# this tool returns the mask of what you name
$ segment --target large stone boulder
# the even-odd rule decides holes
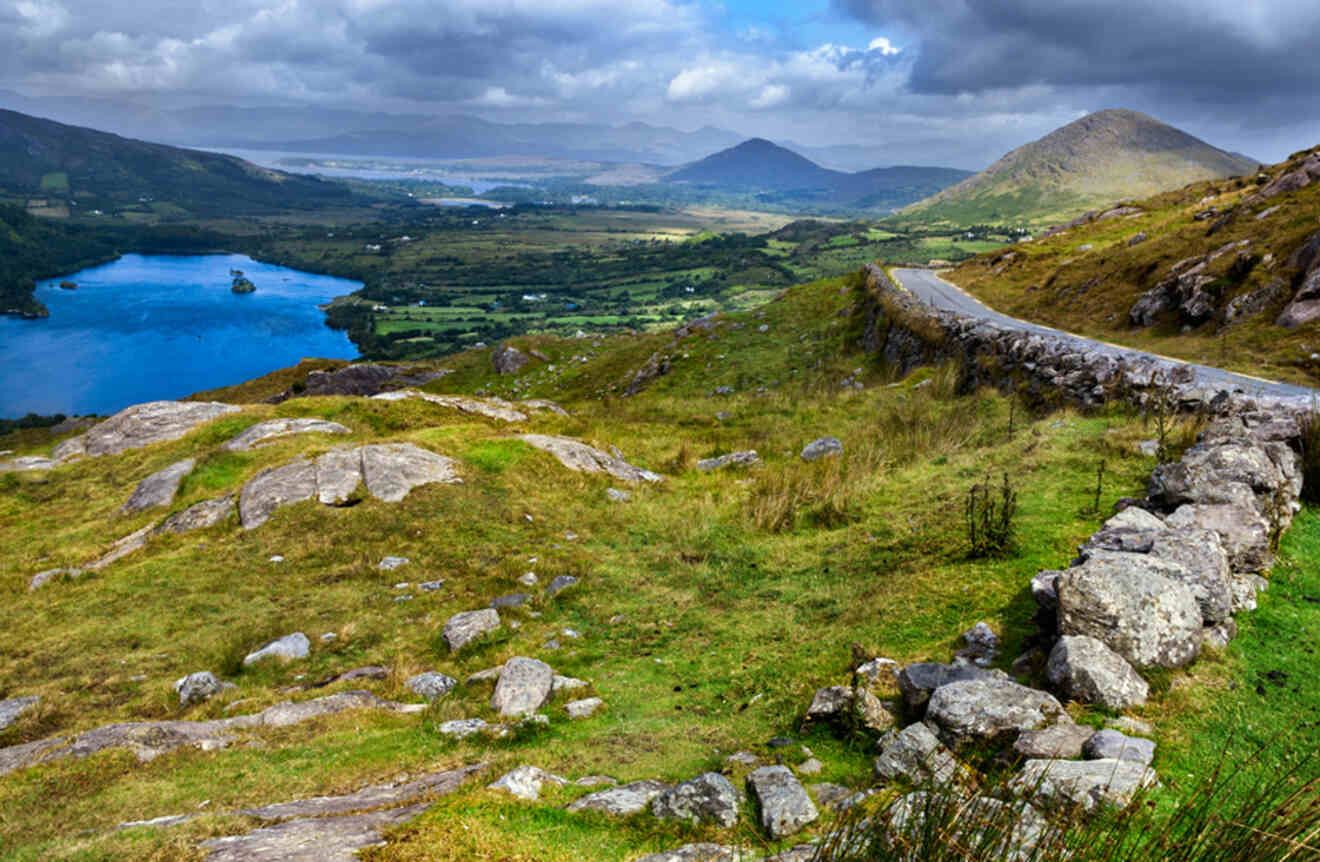
[[[1208,624],[1215,624],[1227,618],[1232,613],[1232,597],[1229,561],[1218,534],[1211,530],[1184,529],[1164,531],[1153,538],[1150,551],[1152,557],[1178,564],[1173,577],[1191,590],[1202,612],[1203,621]]]
[[[197,703],[204,702],[224,690],[225,686],[214,674],[208,671],[201,671],[189,674],[181,678],[174,683],[174,689],[178,695],[179,705],[184,707]]]
[[[747,775],[746,783],[749,793],[759,806],[760,823],[767,834],[774,839],[780,839],[795,833],[817,819],[819,814],[806,791],[789,769],[781,765],[760,767]]]
[[[109,455],[157,443],[179,439],[197,426],[223,415],[240,411],[236,406],[214,402],[153,401],[128,407],[88,430],[85,436],[85,452],[91,456]]]
[[[435,671],[427,671],[409,678],[405,683],[405,687],[414,693],[423,697],[428,701],[433,702],[442,698],[449,694],[457,684],[456,680],[445,674]]]
[[[960,780],[967,774],[965,769],[927,726],[918,722],[883,737],[878,744],[880,755],[875,759],[873,768],[876,777],[890,782],[901,778],[917,785],[933,784],[941,785]]]
[[[414,487],[432,483],[462,483],[457,471],[458,463],[453,459],[435,453],[410,443],[371,444],[362,448],[362,472],[368,491],[375,497],[386,502],[398,502],[405,498]]]
[[[173,533],[179,534],[207,528],[220,524],[230,517],[234,512],[235,498],[232,493],[222,497],[200,502],[167,517],[152,530],[153,535]]]
[[[312,498],[317,494],[315,465],[312,461],[302,459],[260,472],[244,485],[239,498],[239,510],[240,522],[245,530],[251,530],[265,523],[277,508]]]
[[[259,649],[247,655],[244,660],[244,665],[250,665],[266,659],[274,658],[284,661],[289,661],[304,658],[309,654],[310,642],[302,632],[296,632],[268,643]]]
[[[530,362],[531,357],[514,346],[505,344],[499,347],[492,353],[492,366],[497,374],[505,375],[517,373]]]
[[[653,780],[642,780],[588,794],[568,805],[566,811],[573,812],[587,810],[594,811],[618,817],[626,817],[646,809],[653,799],[669,789],[669,785]]]
[[[938,726],[944,736],[956,746],[994,740],[1004,737],[1015,737],[1023,731],[1037,729],[1056,722],[1065,715],[1063,707],[1052,695],[1004,679],[984,679],[954,682],[936,689],[931,696],[927,710],[927,718]]]
[[[250,427],[223,444],[222,449],[229,451],[247,451],[274,438],[291,435],[307,433],[346,434],[351,433],[350,429],[340,423],[314,418],[284,418],[260,422]]]
[[[173,464],[141,480],[130,497],[121,508],[121,513],[130,514],[150,508],[171,504],[184,478],[193,471],[196,465],[196,459],[188,458]]]
[[[501,623],[498,612],[490,608],[457,613],[446,621],[443,631],[443,637],[451,650],[456,651],[490,631],[500,627]]]
[[[1192,592],[1184,585],[1161,574],[1158,566],[1145,555],[1113,553],[1097,557],[1067,571],[1058,581],[1059,629],[1063,635],[1086,635],[1099,640],[1135,667],[1181,667],[1195,659],[1200,650],[1202,621],[1201,611]]]
[[[1270,494],[1283,483],[1283,477],[1265,450],[1253,441],[1244,439],[1220,439],[1205,443],[1200,443],[1187,450],[1180,461],[1158,466],[1152,475],[1148,489],[1150,498],[1158,504],[1171,509],[1185,503],[1218,502],[1224,484],[1237,484],[1249,487],[1254,494]]]
[[[686,820],[694,825],[704,822],[714,823],[724,828],[730,828],[736,823],[738,815],[738,795],[729,780],[719,773],[709,772],[679,784],[655,797],[651,805],[652,812],[657,818]]]
[[[457,410],[462,413],[481,416],[504,422],[522,422],[528,419],[527,414],[513,407],[501,400],[481,399],[464,395],[437,395],[416,390],[401,390],[372,396],[374,400],[395,401],[418,399]],[[561,408],[557,408],[566,415]]]
[[[1119,760],[1096,760],[1084,761],[1045,759],[1027,760],[1018,775],[1011,781],[1010,787],[1020,794],[1027,795],[1046,807],[1065,809],[1077,807],[1090,811],[1105,806],[1126,807],[1140,790],[1158,784],[1158,777],[1154,771],[1139,762]]]
[[[1130,737],[1114,729],[1104,729],[1095,733],[1085,744],[1083,752],[1087,758],[1092,760],[1109,759],[1131,761],[1147,765],[1153,761],[1156,744],[1151,740],[1138,737]]]
[[[1042,729],[1023,732],[1014,743],[1013,750],[1021,758],[1053,758],[1070,759],[1080,757],[1085,744],[1095,732],[1093,727],[1067,722],[1062,722]]]
[[[317,494],[319,502],[326,505],[339,505],[349,501],[362,481],[362,448],[337,447],[319,456],[315,463]]]
[[[491,699],[491,707],[504,717],[520,717],[534,713],[549,700],[553,689],[554,672],[549,665],[536,659],[524,657],[513,657],[504,664]]]
[[[1067,697],[1082,703],[1097,704],[1114,711],[1144,704],[1148,695],[1148,685],[1124,658],[1093,637],[1081,635],[1060,637],[1049,656],[1046,671],[1046,678]]]
[[[549,784],[563,786],[568,783],[566,779],[531,765],[522,765],[505,774],[487,787],[490,789],[503,790],[519,798],[530,801],[538,801],[542,785]]]
[[[1271,526],[1256,510],[1238,505],[1213,505],[1187,504],[1179,507],[1165,520],[1171,528],[1208,529],[1218,534],[1232,569],[1237,573],[1255,572],[1267,568],[1271,559],[1269,539]]]
[[[1050,827],[1046,818],[1026,802],[1005,802],[988,796],[976,796],[968,799],[955,795],[918,791],[899,798],[885,812],[888,841],[898,854],[884,857],[915,861],[923,846],[937,852],[930,844],[933,838],[939,845],[965,847],[982,859],[992,859],[998,862],[1027,862],[1046,857],[1036,849]]]
[[[536,448],[554,455],[564,466],[571,470],[588,473],[606,473],[619,480],[634,482],[640,481],[653,482],[663,481],[663,477],[653,472],[635,467],[621,458],[603,452],[577,440],[538,434],[519,435],[521,440]]]

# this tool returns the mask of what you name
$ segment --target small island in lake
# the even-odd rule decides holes
[[[78,287],[77,283],[73,281],[66,280],[59,283],[59,288],[69,290],[74,290]]]
[[[246,278],[242,270],[232,269],[230,272],[232,279],[231,291],[238,294],[247,294],[252,293],[256,290],[255,286],[250,280]]]

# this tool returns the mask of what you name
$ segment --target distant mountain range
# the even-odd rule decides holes
[[[893,209],[923,198],[971,176],[971,172],[948,168],[907,166],[880,168],[854,173],[846,173],[825,168],[799,154],[764,139],[755,138],[697,161],[665,176],[666,181],[716,189],[759,192],[762,199],[769,203],[815,203],[860,209]]]
[[[0,192],[19,199],[50,199],[50,210],[71,204],[80,211],[158,203],[192,214],[235,215],[352,204],[355,196],[344,184],[259,167],[232,156],[196,151],[136,140],[91,129],[72,126],[0,109]]]
[[[1105,110],[1088,115],[1007,154],[980,173],[904,210],[903,218],[961,225],[1018,222],[1037,225],[1065,220],[1116,201],[1143,198],[1199,181],[1248,174],[1257,170],[1258,162],[1240,154],[1227,152],[1146,115],[1131,110]]]

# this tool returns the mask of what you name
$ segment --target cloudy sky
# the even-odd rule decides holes
[[[75,96],[132,100],[150,106],[309,104],[395,111],[474,114],[494,120],[643,121],[692,129],[708,125],[815,146],[860,144],[884,146],[894,162],[981,168],[1005,151],[1093,110],[1109,107],[1139,108],[1223,147],[1271,162],[1320,142],[1320,23],[1313,0],[732,0],[722,3],[673,0],[32,0],[0,0],[0,86],[33,97]]]

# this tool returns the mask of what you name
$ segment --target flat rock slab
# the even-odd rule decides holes
[[[308,433],[348,434],[352,431],[340,423],[314,418],[284,418],[264,421],[250,427],[223,444],[222,449],[229,451],[247,451],[275,438],[292,435]]]
[[[167,517],[151,531],[153,535],[170,534],[180,534],[218,525],[228,519],[235,512],[235,495],[230,494],[222,497],[200,502]]]
[[[207,840],[200,845],[211,852],[205,857],[205,862],[359,862],[358,850],[383,843],[383,829],[409,821],[429,808],[425,803],[363,814],[330,818],[319,817],[293,820],[240,835]]]
[[[372,444],[362,447],[362,472],[368,491],[377,498],[386,502],[398,502],[405,498],[412,489],[421,485],[435,483],[453,484],[463,482],[457,472],[458,461],[409,443]]]
[[[33,575],[29,581],[28,588],[31,591],[39,589],[54,579],[67,576],[67,577],[76,578],[82,574],[82,570],[77,568],[65,567],[41,571]]]
[[[456,651],[485,634],[500,627],[501,623],[498,612],[491,608],[462,612],[452,616],[446,621],[443,631],[443,635],[447,644],[452,651]]]
[[[85,435],[85,452],[90,456],[111,455],[157,443],[179,439],[196,427],[221,416],[239,411],[240,407],[214,402],[154,401],[128,407],[88,430]]]
[[[502,717],[520,717],[536,712],[548,701],[552,693],[554,672],[549,665],[536,659],[524,657],[513,657],[506,662],[495,686],[490,705]]]
[[[728,829],[736,823],[738,816],[738,795],[729,780],[719,773],[709,772],[678,784],[663,792],[652,801],[651,809],[656,818],[683,820],[695,825],[706,821]]]
[[[619,817],[625,817],[645,810],[653,799],[669,789],[669,785],[653,780],[642,780],[592,793],[582,797],[567,806],[567,810],[571,812],[587,810],[595,811]]]
[[[0,730],[6,729],[14,724],[23,713],[37,706],[40,701],[40,696],[28,696],[7,699],[0,702]]]
[[[1130,803],[1138,790],[1158,784],[1157,773],[1140,763],[1121,760],[1099,760],[1083,761],[1048,759],[1027,760],[1010,785],[1015,791],[1032,797],[1046,807],[1064,807],[1079,806],[1087,811],[1108,805],[1123,807]]]
[[[822,458],[840,456],[843,451],[842,443],[836,438],[831,436],[819,438],[807,444],[800,453],[801,459],[808,462],[818,460]]]
[[[603,452],[580,441],[567,438],[536,434],[519,435],[519,439],[536,448],[554,455],[566,468],[579,472],[592,473],[605,473],[619,480],[634,482],[640,481],[657,482],[663,481],[663,477],[656,473],[633,466],[621,458]]]
[[[371,786],[346,795],[314,797],[240,810],[239,814],[265,820],[282,820],[307,817],[332,817],[375,808],[404,805],[426,795],[443,795],[455,790],[470,776],[486,768],[484,763],[431,774],[405,782],[394,782]]]
[[[55,737],[0,749],[0,775],[40,763],[69,757],[82,758],[107,749],[128,749],[144,762],[174,750],[189,747],[207,750],[223,748],[234,742],[236,730],[258,727],[285,727],[318,717],[353,709],[374,708],[403,712],[412,711],[409,706],[380,699],[365,691],[348,691],[304,702],[276,704],[258,713],[210,721],[159,721],[118,723],[90,730],[73,737]]]
[[[479,416],[503,422],[522,422],[528,419],[527,414],[498,399],[481,399],[469,396],[457,395],[436,395],[415,390],[401,390],[372,396],[374,400],[396,401],[410,399],[419,399],[435,404],[457,410],[462,413]]]
[[[518,798],[533,801],[539,800],[541,789],[547,783],[562,787],[567,784],[567,780],[532,765],[522,765],[505,774],[488,786],[488,789],[503,790]]]
[[[1153,761],[1156,745],[1152,740],[1138,737],[1130,737],[1114,729],[1103,729],[1094,734],[1085,744],[1083,752],[1089,760],[1112,759],[1137,762],[1147,766]]]
[[[749,793],[758,802],[761,826],[770,837],[779,839],[795,833],[817,819],[819,814],[806,791],[790,770],[782,765],[760,767],[747,775],[746,782]]]
[[[85,569],[94,571],[102,569],[122,558],[144,547],[157,526],[155,521],[128,535],[116,540],[111,550],[100,558],[84,566]]]
[[[16,472],[41,471],[53,469],[59,462],[53,459],[37,456],[21,456],[0,463],[0,472]]]
[[[240,494],[238,507],[241,524],[245,530],[253,529],[265,523],[277,508],[313,498],[317,493],[316,466],[311,460],[301,459],[291,463],[262,471],[245,484]]]
[[[195,458],[188,458],[170,465],[142,480],[120,510],[124,514],[130,514],[147,509],[172,503],[184,478],[193,471],[197,463]]]
[[[755,450],[747,450],[727,454],[709,459],[704,459],[697,462],[697,470],[704,472],[709,472],[728,467],[750,467],[761,463],[761,459]]]
[[[735,847],[704,842],[685,845],[674,850],[650,854],[640,858],[635,862],[749,862],[752,857],[745,851]]]
[[[1014,752],[1024,758],[1033,759],[1072,759],[1081,757],[1084,745],[1095,733],[1095,729],[1089,726],[1063,722],[1043,729],[1023,732],[1014,743]]]

